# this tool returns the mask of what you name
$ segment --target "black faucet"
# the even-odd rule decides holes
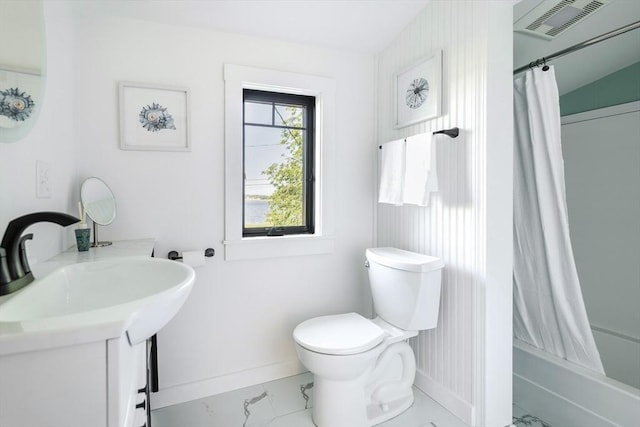
[[[64,227],[80,221],[79,219],[65,213],[55,212],[36,212],[19,217],[9,222],[0,245],[0,295],[4,295],[18,290],[35,280],[28,264],[25,245],[26,240],[30,239],[34,236],[30,234],[22,236],[23,231],[29,226],[39,222],[50,222],[58,224]]]

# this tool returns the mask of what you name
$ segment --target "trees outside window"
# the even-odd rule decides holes
[[[314,234],[314,137],[315,97],[244,89],[243,115],[244,193],[243,236],[267,236],[291,234]]]

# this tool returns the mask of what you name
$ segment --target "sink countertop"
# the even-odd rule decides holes
[[[32,268],[35,277],[40,278],[61,267],[72,264],[96,261],[119,257],[138,256],[151,256],[155,243],[155,239],[151,238],[120,241],[113,241],[112,245],[94,248],[90,248],[89,251],[78,252],[75,245],[60,254],[40,263],[35,264]]]
[[[113,314],[102,316],[99,313],[89,321],[91,328],[76,328],[72,326],[57,325],[56,320],[47,325],[35,326],[32,331],[28,325],[17,322],[0,322],[0,356],[5,355],[41,349],[60,347],[96,341],[96,336],[120,336],[128,326],[120,321],[111,321]],[[74,264],[126,257],[150,257],[154,248],[155,238],[121,241],[114,241],[112,245],[98,248],[92,248],[85,252],[78,252],[75,246],[47,260],[32,266],[32,270],[36,279],[43,278],[60,268]],[[32,284],[20,291],[10,294],[10,298],[3,300],[0,304],[8,301],[14,296],[29,288]]]

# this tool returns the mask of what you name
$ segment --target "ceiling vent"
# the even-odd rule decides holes
[[[551,40],[566,30],[572,27],[585,18],[602,9],[602,7],[614,0],[544,0],[540,4],[514,23],[514,30],[523,33]]]

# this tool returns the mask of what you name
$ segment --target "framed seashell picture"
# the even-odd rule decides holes
[[[442,81],[442,50],[439,51],[404,70],[394,75],[395,101],[395,113],[394,126],[397,129],[441,115]]]
[[[190,151],[189,107],[190,101],[188,88],[173,86],[153,85],[141,83],[119,82],[120,114],[120,149],[128,150],[186,151]]]

